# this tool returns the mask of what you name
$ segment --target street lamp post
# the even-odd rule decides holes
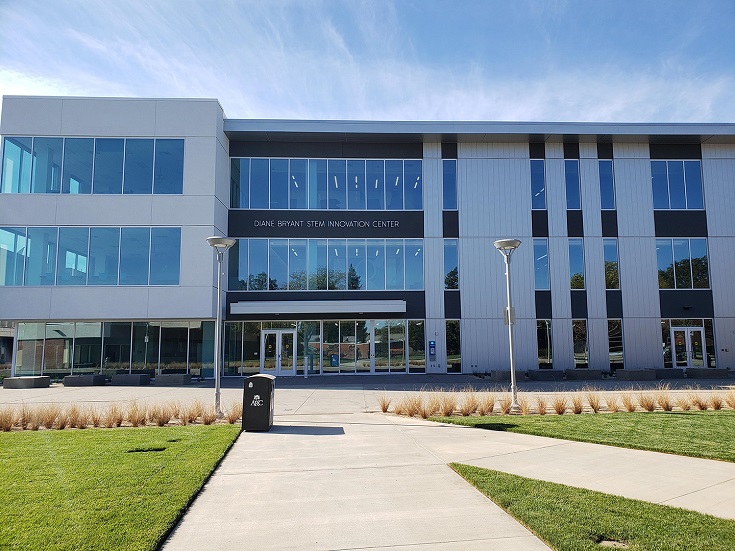
[[[228,237],[212,236],[207,238],[207,243],[214,248],[217,255],[217,304],[215,334],[214,361],[215,395],[215,411],[218,417],[222,417],[220,384],[221,374],[221,331],[222,319],[221,296],[221,284],[222,268],[224,257],[224,253],[235,244],[236,240]]]
[[[509,341],[511,386],[512,398],[511,413],[515,414],[520,413],[520,407],[517,396],[517,387],[515,367],[513,331],[514,320],[512,313],[511,291],[510,268],[510,262],[512,254],[520,245],[522,241],[515,239],[502,239],[494,242],[494,245],[504,257],[506,271],[507,313]]]

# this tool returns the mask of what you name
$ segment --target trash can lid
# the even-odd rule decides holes
[[[276,377],[270,374],[257,374],[246,377],[246,379],[257,378],[265,378],[270,379],[275,381]]]

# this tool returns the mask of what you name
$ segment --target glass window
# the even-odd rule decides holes
[[[670,239],[656,239],[656,245],[657,263],[659,286],[660,289],[672,289],[675,287],[672,242]]]
[[[361,160],[349,160],[347,163],[348,209],[365,210],[366,206],[365,175],[365,161]]]
[[[612,210],[616,208],[615,195],[615,187],[614,183],[613,164],[613,160],[598,160],[600,184],[601,208],[603,210]]]
[[[327,209],[327,161],[310,159],[309,162],[309,209]]]
[[[342,290],[346,289],[347,262],[346,257],[347,252],[345,240],[330,240],[328,242],[328,288],[333,289]]]
[[[148,285],[149,275],[150,228],[131,228],[126,227],[121,228],[120,247],[120,285]]]
[[[308,161],[305,159],[291,159],[289,166],[289,208],[294,209],[307,209],[308,185],[307,175],[308,173]]]
[[[604,259],[605,281],[606,289],[619,289],[619,277],[618,262],[617,239],[612,238],[610,239],[603,239]]]
[[[424,288],[423,244],[423,240],[405,240],[405,290],[419,290]]]
[[[693,288],[710,288],[708,272],[708,260],[706,239],[697,238],[697,239],[690,239],[692,276]]]
[[[422,160],[405,160],[404,165],[405,201],[405,209],[410,210],[422,210]]]
[[[288,167],[289,163],[288,159],[270,159],[270,209],[287,209],[289,204],[288,200],[289,184],[289,172]]]
[[[230,208],[249,208],[249,187],[250,165],[250,159],[246,158],[233,158],[231,161],[231,187]]]
[[[288,288],[292,290],[307,290],[307,240],[297,240],[291,239],[289,242],[289,249],[288,253],[289,259],[289,284]]]
[[[228,290],[247,290],[248,261],[248,239],[238,239],[228,252]]]
[[[151,235],[150,285],[178,285],[180,272],[181,228],[151,228]]]
[[[124,151],[124,139],[110,139],[95,139],[94,183],[92,191],[96,194],[120,194],[122,190],[123,167]]]
[[[570,276],[570,289],[585,289],[584,276],[584,256],[582,239],[569,239]]]
[[[666,161],[651,161],[652,184],[654,209],[669,209],[668,181]]]
[[[425,342],[425,325],[423,320],[408,320],[408,354],[409,372],[416,373],[425,373],[425,368],[426,351]]]
[[[375,320],[374,325],[375,345],[374,343],[375,356],[374,361],[375,369],[375,373],[388,372],[389,368],[389,322],[386,320]]]
[[[120,228],[115,228],[93,227],[90,231],[89,256],[89,270],[88,285],[118,285],[118,266],[120,238]]]
[[[29,193],[30,189],[32,160],[32,137],[8,137],[4,139],[2,173],[2,185],[0,191],[3,193]]]
[[[387,210],[403,210],[403,161],[397,160],[387,160],[385,163],[385,177],[386,199],[386,206]]]
[[[288,239],[271,239],[269,247],[270,251],[268,255],[268,288],[272,291],[277,290],[288,289]]]
[[[339,322],[325,321],[323,325],[324,329],[324,360],[323,373],[335,373],[339,372],[340,345]]]
[[[367,290],[385,290],[385,242],[382,240],[367,240]]]
[[[73,342],[75,330],[74,323],[47,323],[44,346],[44,368],[43,370],[45,375],[49,375],[55,378],[59,378],[71,373],[71,363],[73,355]]]
[[[689,240],[685,239],[673,239],[674,264],[676,288],[692,288],[691,275],[691,269],[689,245]]]
[[[154,140],[150,139],[127,139],[125,147],[124,182],[123,193],[128,194],[152,194],[153,172]]]
[[[85,285],[87,281],[88,263],[89,228],[85,227],[63,227],[59,229],[59,248],[57,264],[57,285]]]
[[[26,250],[26,228],[22,227],[0,227],[0,286],[19,286],[23,284],[24,265]]]
[[[251,159],[250,166],[250,208],[255,209],[268,209],[269,205],[269,159]]]
[[[198,377],[206,374],[213,373],[214,359],[214,346],[215,340],[214,335],[215,325],[215,321],[191,321],[189,331],[189,373]]]
[[[355,324],[354,320],[340,321],[339,368],[339,373],[354,373],[356,368]]]
[[[402,240],[386,240],[386,290],[402,290],[405,288],[404,277],[404,247]]]
[[[384,210],[384,160],[368,160],[366,163],[366,182],[367,204],[368,210]]]
[[[346,193],[346,161],[342,160],[328,160],[328,176],[327,180],[328,198],[328,208],[342,210],[347,208]]]
[[[366,249],[365,240],[349,240],[347,243],[347,259],[348,263],[347,286],[348,290],[359,290],[366,289],[367,281],[366,270],[367,272]]]
[[[245,322],[243,325],[243,365],[242,370],[243,374],[258,373],[260,369],[260,335],[261,333],[260,322]]]
[[[687,209],[704,209],[703,200],[702,188],[701,169],[701,161],[684,161],[684,166],[686,189]]]
[[[178,139],[155,139],[155,167],[153,191],[154,194],[181,194],[183,190],[184,146],[184,140]]]
[[[302,374],[305,367],[308,374],[320,374],[320,369],[321,329],[319,321],[304,321],[298,322],[297,363],[297,372]],[[369,372],[369,327],[366,322],[363,322],[365,327],[367,327],[367,339],[365,342],[368,348],[368,354],[363,356],[368,359],[367,367]],[[358,322],[358,329],[357,331],[358,337],[361,333],[360,326],[362,322]]]
[[[457,210],[457,161],[453,159],[449,160],[445,159],[443,162],[443,210]]]
[[[57,228],[36,227],[36,228],[31,227],[27,229],[27,240],[25,280],[25,285],[31,286],[44,285],[54,285],[56,272]]]
[[[132,333],[132,370],[137,373],[147,373],[153,377],[158,367],[159,351],[159,338],[160,328],[158,324],[145,322],[133,322]]]
[[[31,186],[32,193],[59,193],[61,188],[61,173],[63,138],[34,138],[33,143],[33,172]]]
[[[66,138],[64,144],[64,160],[63,164],[62,193],[73,194],[90,194],[92,191],[92,181],[94,146],[94,139],[90,138]]]
[[[446,340],[446,359],[447,373],[461,373],[461,353],[460,330],[460,320],[446,320],[445,332]]]
[[[545,171],[545,160],[533,159],[530,161],[531,167],[531,182],[532,204],[532,209],[542,210],[546,209]]]
[[[623,340],[622,329],[622,320],[618,319],[609,319],[608,324],[609,363],[612,372],[616,369],[624,367]]]
[[[549,369],[553,367],[552,332],[551,320],[536,320],[537,332],[538,367],[542,369]]]
[[[575,368],[588,368],[588,354],[587,335],[586,320],[572,320],[573,341],[574,353],[574,364]]]
[[[224,343],[223,347],[224,361],[223,375],[228,376],[241,375],[243,346],[243,322],[226,322],[224,325]]]
[[[187,369],[188,335],[188,322],[162,322],[160,332],[160,369],[161,373],[186,373]]]
[[[541,238],[533,238],[534,259],[535,290],[549,290],[549,271],[548,248],[548,243],[547,239]]]
[[[566,194],[567,210],[577,210],[581,209],[580,181],[579,170],[579,160],[565,160],[565,172]]]
[[[110,375],[118,373],[128,373],[130,369],[131,337],[131,322],[104,322],[103,327],[103,372]]]
[[[459,289],[458,258],[458,239],[444,239],[444,289]]]
[[[327,240],[309,240],[309,255],[308,259],[309,267],[309,277],[308,286],[310,290],[327,290]]]
[[[102,362],[102,322],[76,322],[75,333],[72,371],[74,374],[95,373],[100,373]],[[156,359],[158,349],[156,345]]]
[[[390,338],[389,351],[389,370],[391,373],[400,372],[398,373],[406,372],[407,365],[406,360],[405,337],[405,320],[389,320],[389,334]]]
[[[686,209],[686,197],[684,179],[683,163],[680,162],[671,161],[667,163],[668,174],[669,194],[670,209]]]
[[[43,349],[45,334],[45,323],[18,323],[18,346],[16,354],[16,361],[15,372],[17,376],[30,375],[41,375],[42,371]]]
[[[268,290],[268,239],[251,239],[249,242],[249,261],[248,284],[248,290]]]

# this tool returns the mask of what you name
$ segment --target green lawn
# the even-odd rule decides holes
[[[539,537],[557,551],[595,550],[605,549],[597,543],[602,540],[628,543],[628,549],[642,551],[730,551],[735,549],[735,522],[677,508],[654,504],[527,478],[475,467],[452,463],[451,467],[496,503],[525,525]]]
[[[732,440],[735,434],[735,411],[626,413],[600,414],[527,416],[433,417],[432,420],[494,430],[520,433],[654,451],[712,459],[735,461],[735,447]]]
[[[0,549],[46,550],[119,549],[134,550],[155,549],[160,539],[174,524],[192,497],[239,434],[238,425],[129,428],[0,433]]]

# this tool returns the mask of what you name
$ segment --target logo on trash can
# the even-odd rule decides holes
[[[260,397],[260,396],[256,394],[253,398],[251,405],[251,407],[256,407],[263,406],[263,401]]]

